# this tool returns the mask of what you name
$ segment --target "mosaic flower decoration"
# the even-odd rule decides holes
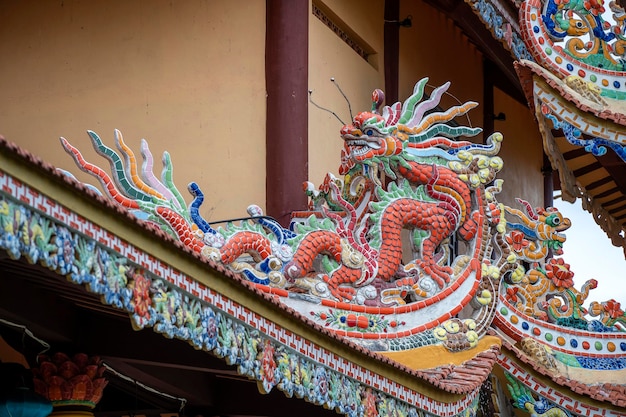
[[[518,252],[529,245],[530,242],[524,238],[524,233],[520,231],[513,231],[509,235],[505,236],[507,243],[512,247],[514,251]]]
[[[135,318],[139,321],[143,320],[148,321],[150,320],[150,313],[149,308],[151,304],[150,287],[150,281],[148,278],[144,277],[142,271],[135,271],[132,273],[133,279],[133,302]]]
[[[604,303],[605,309],[610,317],[614,319],[618,318],[624,315],[624,311],[620,308],[621,304],[615,300],[614,299],[610,299]]]
[[[506,289],[506,293],[505,297],[508,301],[516,303],[518,300],[518,298],[517,294],[519,290],[519,287],[509,287]]]
[[[589,307],[589,313],[593,316],[604,316],[606,319],[602,321],[606,323],[607,319],[616,319],[624,315],[624,311],[621,307],[621,304],[613,299],[600,303],[595,300]]]
[[[372,391],[368,389],[363,400],[364,404],[364,416],[369,417],[373,417],[378,416],[378,411],[376,405],[376,396]]]
[[[584,2],[585,9],[587,9],[592,15],[596,16],[600,15],[605,12],[605,9],[603,5],[603,0],[589,0]]]
[[[600,302],[595,301],[590,304],[589,313],[592,317],[598,317],[600,322],[605,326],[610,327],[616,326],[622,329],[626,327],[626,315],[619,302],[611,298],[609,301]]]
[[[546,266],[546,276],[553,282],[555,286],[566,289],[572,287],[574,284],[573,280],[574,272],[570,270],[570,265],[566,263],[562,258],[552,258]]]

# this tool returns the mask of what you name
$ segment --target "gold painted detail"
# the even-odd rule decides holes
[[[466,362],[476,358],[479,354],[495,347],[499,348],[501,345],[501,340],[499,337],[487,335],[482,337],[474,348],[469,349],[456,352],[452,352],[448,350],[441,345],[433,345],[425,346],[403,351],[395,351],[379,352],[384,356],[404,365],[411,369],[418,370],[430,369],[448,365],[461,366]]]
[[[556,370],[556,362],[551,349],[547,346],[530,337],[526,337],[519,342],[522,350],[528,357],[550,370]]]
[[[593,102],[605,106],[609,104],[601,97],[601,88],[594,84],[595,83],[588,82],[576,75],[570,75],[564,79],[566,85],[572,89],[585,98]]]

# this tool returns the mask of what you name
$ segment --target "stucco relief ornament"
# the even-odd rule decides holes
[[[567,85],[583,97],[601,106],[608,105],[605,99],[622,100],[626,99],[626,87],[623,80],[626,75],[626,12],[616,1],[609,1],[606,8],[604,1],[592,0],[527,0],[522,4],[520,21],[525,43],[539,65],[549,70],[556,76],[564,80]],[[612,17],[612,21],[604,18],[608,14]]]
[[[572,414],[555,404],[544,398],[537,396],[527,387],[522,383],[515,379],[515,377],[508,373],[504,373],[508,382],[507,387],[513,399],[512,404],[515,407],[528,412],[531,416],[544,417],[570,417]]]
[[[554,258],[553,255],[564,255],[563,246],[566,240],[565,232],[571,225],[571,221],[563,216],[556,208],[534,208],[526,201],[518,199],[524,210],[505,206],[504,210],[509,214],[506,224],[507,233],[505,239],[507,246],[506,251],[521,261],[529,263],[528,268],[518,262],[516,272],[507,276],[501,289],[501,297],[523,314],[547,321],[571,327],[580,327],[587,328],[587,323],[584,317],[587,311],[582,305],[591,290],[597,286],[597,280],[589,280],[583,286],[581,292],[574,288],[574,273],[563,257]]]
[[[2,194],[0,198],[0,243],[17,242],[17,259],[23,257],[30,261],[34,245],[39,253],[39,263],[58,274],[67,270],[66,264],[72,265],[71,273],[64,272],[73,284],[84,285],[88,291],[101,296],[101,301],[128,313],[136,330],[151,327],[157,332],[187,341],[195,348],[204,350],[224,359],[229,364],[237,366],[238,372],[256,380],[264,393],[276,387],[290,396],[294,395],[351,417],[363,416],[364,398],[369,390],[379,411],[378,415],[400,415],[414,417],[422,415],[430,403],[427,397],[418,398],[416,404],[397,401],[384,392],[365,385],[341,371],[332,369],[274,339],[265,336],[259,330],[196,298],[176,286],[163,282],[160,276],[137,265],[122,254],[67,226],[60,219],[49,217],[28,205],[33,203]],[[85,387],[90,384],[82,376],[75,377],[76,366],[96,369],[83,357],[76,357],[71,364],[64,355],[55,355],[45,370],[41,366],[42,389],[50,391],[65,405],[72,403],[90,407],[99,396],[85,396]],[[78,386],[79,397],[72,397],[71,385],[54,376],[54,363],[58,363]],[[14,187],[22,195],[35,196],[31,188],[16,180],[0,176],[4,189]],[[66,253],[72,256],[63,263],[53,262],[60,251],[56,244],[77,249]],[[451,408],[457,416],[466,409],[466,402],[455,403]],[[102,383],[94,379],[92,393],[101,394]],[[43,232],[31,236],[27,231],[36,229],[35,225],[40,225]],[[46,375],[52,375],[52,385],[46,385]],[[0,246],[7,251],[12,249]]]
[[[623,331],[624,314],[614,300],[602,302],[592,301],[589,311],[583,306],[591,291],[597,287],[598,281],[594,279],[586,280],[579,291],[574,285],[574,272],[563,257],[551,257],[564,254],[563,248],[566,238],[564,232],[572,223],[555,208],[532,208],[525,200],[517,199],[525,207],[525,211],[505,206],[503,210],[510,215],[506,220],[505,252],[518,259],[516,271],[506,276],[502,283],[499,296],[505,308],[499,310],[520,314],[516,320],[526,317],[566,327],[595,332],[612,332]],[[533,336],[523,333],[527,330],[523,328],[519,338]],[[592,333],[583,333],[593,339],[599,336]],[[598,316],[598,321],[588,318]],[[526,267],[518,261],[527,262]],[[610,341],[614,345],[620,342]]]
[[[307,182],[303,187],[310,198],[310,211],[293,213],[293,222],[288,230],[253,205],[248,208],[249,219],[227,223],[222,227],[214,227],[199,214],[205,197],[197,183],[187,186],[193,200],[188,205],[174,184],[170,157],[164,152],[161,180],[152,172],[153,158],[146,142],[142,140],[141,153],[144,160],[140,169],[133,151],[124,143],[121,132],[115,131],[117,151],[106,146],[95,132],[88,132],[94,147],[111,164],[113,176],[85,160],[79,151],[62,137],[62,144],[81,169],[95,176],[99,180],[106,195],[144,220],[155,224],[208,260],[223,264],[260,290],[273,293],[281,302],[310,317],[330,330],[358,341],[377,339],[374,349],[401,349],[403,338],[418,338],[404,345],[412,347],[441,342],[432,331],[463,310],[466,318],[472,320],[472,334],[483,335],[493,316],[498,285],[503,275],[517,270],[516,258],[508,248],[504,234],[506,209],[495,199],[503,184],[496,176],[503,166],[499,153],[502,135],[496,133],[488,137],[484,146],[461,138],[479,135],[481,128],[449,123],[478,105],[471,101],[445,110],[439,110],[440,99],[450,86],[448,82],[426,95],[427,78],[416,84],[412,95],[404,102],[383,106],[384,94],[379,89],[373,92],[371,109],[360,113],[340,130],[343,147],[338,171],[342,178],[329,174],[319,188]],[[168,304],[181,300],[163,299],[161,314],[168,314]],[[523,247],[524,239],[513,247]]]
[[[622,360],[626,346],[624,335],[626,316],[619,304],[614,299],[603,302],[592,301],[588,310],[584,305],[592,289],[597,288],[598,280],[588,279],[578,290],[574,283],[574,273],[563,256],[563,246],[566,241],[564,231],[570,227],[570,220],[566,218],[555,208],[533,208],[523,200],[517,201],[524,206],[524,210],[504,206],[508,217],[503,219],[506,245],[504,254],[517,259],[515,271],[505,276],[500,286],[494,327],[519,345],[523,354],[538,367],[544,368],[546,372],[564,374],[568,368],[581,368],[597,370],[621,370],[626,366]],[[516,406],[530,410],[537,405],[532,397],[521,396]],[[509,390],[515,398],[522,393],[514,386],[509,386]]]
[[[108,382],[103,376],[105,369],[99,357],[89,357],[85,354],[80,353],[70,357],[60,351],[51,356],[43,355],[38,356],[38,366],[33,368],[33,381],[36,392],[52,402],[54,408],[61,409],[69,407],[83,407],[87,409],[93,409],[102,398],[103,391]]]

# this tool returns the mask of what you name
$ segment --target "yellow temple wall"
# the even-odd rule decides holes
[[[108,163],[92,149],[86,130],[95,130],[109,147],[114,147],[113,129],[120,129],[127,144],[139,155],[140,139],[147,138],[155,160],[155,173],[159,175],[163,150],[171,153],[175,183],[189,202],[191,198],[184,188],[192,179],[201,186],[206,196],[201,215],[210,221],[242,216],[248,204],[265,205],[265,2],[242,0],[201,2],[164,0],[125,2],[67,0],[62,2],[46,1],[0,2],[0,12],[6,17],[0,35],[0,53],[7,58],[0,68],[0,133],[49,163],[77,174],[80,180],[97,183],[92,177],[80,172],[57,140],[61,135],[79,148],[88,161],[107,168]],[[350,120],[347,102],[330,80],[332,76],[345,92],[354,113],[371,108],[371,90],[384,87],[384,2],[375,0],[311,0],[310,5],[318,8],[369,52],[364,60],[315,14],[309,14],[309,86],[317,103],[337,113],[344,123]],[[453,83],[440,104],[444,109],[471,100],[483,104],[482,55],[448,17],[422,2],[401,1],[400,19],[412,15],[412,28],[400,27],[399,99],[404,100],[420,78],[429,77],[427,92],[449,80]],[[538,132],[529,133],[527,127],[535,125],[528,110],[502,93],[497,93],[495,110],[507,113],[507,121],[495,123],[505,135],[504,146],[506,193],[526,198],[534,204],[541,203],[541,152]],[[309,180],[318,186],[327,172],[337,173],[342,142],[338,135],[342,123],[328,113],[309,105]],[[483,114],[481,104],[458,122],[480,127]]]
[[[313,99],[317,104],[333,111],[346,123],[350,119],[347,102],[329,79],[334,78],[341,87],[351,104],[353,114],[371,108],[371,92],[376,88],[385,89],[384,76],[384,2],[372,0],[364,2],[355,0],[313,0],[312,4],[321,8],[339,28],[373,51],[366,61],[314,15],[310,15],[309,87],[313,92]],[[482,103],[483,86],[482,73],[482,54],[468,40],[449,18],[424,2],[401,1],[400,19],[412,16],[412,27],[399,27],[399,100],[403,100],[412,94],[415,83],[425,77],[430,77],[426,93],[448,81],[452,83],[448,92],[441,100],[441,107],[448,108],[470,100]],[[338,134],[341,124],[334,116],[315,107],[309,106],[309,178],[316,185],[322,181],[327,171],[337,174],[340,150],[343,144]],[[458,122],[480,127],[482,121],[482,111],[480,106]],[[481,135],[474,140],[482,140]]]
[[[373,0],[362,1],[356,0],[314,0],[313,5],[320,8],[339,28],[371,51],[366,61],[346,43],[330,28],[312,13],[309,20],[309,89],[313,91],[312,98],[317,104],[335,112],[344,123],[351,123],[351,118],[347,102],[330,79],[334,78],[348,98],[354,116],[357,112],[371,109],[371,92],[377,88],[384,89],[384,51],[383,47],[384,29],[384,2]],[[309,180],[317,186],[321,183],[326,173],[331,172],[337,175],[343,143],[338,134],[343,124],[329,113],[310,105],[308,113],[309,117]]]
[[[184,190],[189,181],[196,180],[207,196],[201,213],[210,221],[241,216],[249,203],[265,204],[265,2],[244,0],[210,1],[155,0],[125,1],[91,0],[39,1],[1,2],[0,53],[4,60],[0,68],[0,134],[55,166],[80,173],[69,156],[63,150],[58,139],[61,135],[80,149],[87,160],[107,169],[109,163],[93,151],[86,129],[96,131],[106,144],[115,148],[113,129],[121,129],[126,142],[139,157],[140,139],[147,138],[155,160],[155,174],[160,177],[162,151],[170,151],[174,167],[174,180],[188,202],[192,197]],[[81,180],[97,183],[92,177],[81,175]]]
[[[429,95],[434,88],[450,80],[451,84],[447,94],[442,97],[440,107],[446,109],[468,101],[483,102],[483,56],[454,23],[450,18],[423,2],[401,0],[400,19],[412,15],[412,27],[408,28],[400,27],[399,99],[403,100],[410,95],[416,82],[425,77],[430,78],[426,91]],[[480,105],[469,113],[469,119],[459,117],[457,122],[475,127],[482,125],[482,110]]]
[[[494,121],[494,130],[503,134],[504,140],[499,154],[504,161],[504,167],[497,177],[504,180],[504,189],[497,197],[499,201],[512,207],[521,208],[514,199],[521,198],[531,203],[532,207],[543,206],[543,176],[542,172],[543,150],[542,140],[535,118],[527,106],[523,105],[495,87],[494,92],[494,105],[495,113],[503,112],[506,116],[506,121]]]

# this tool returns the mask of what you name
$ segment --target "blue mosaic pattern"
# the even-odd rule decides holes
[[[626,161],[626,147],[614,142],[604,139],[599,138],[583,139],[581,131],[572,125],[564,121],[561,121],[551,114],[546,114],[546,118],[552,121],[555,129],[560,129],[562,130],[567,141],[573,145],[583,147],[586,151],[591,153],[595,156],[600,156],[605,155],[607,151],[607,147],[612,149],[625,163]]]
[[[601,370],[620,370],[626,368],[626,358],[604,358],[582,357],[576,357],[577,360],[581,367],[586,369]]]
[[[605,326],[601,321],[597,320],[592,320],[588,322],[588,330],[594,332],[619,332],[618,328]]]
[[[489,0],[466,0],[472,7],[479,16],[485,25],[493,34],[496,39],[502,42],[506,45],[510,44],[510,49],[514,56],[517,60],[526,59],[524,60],[535,61],[527,49],[525,44],[519,34],[513,29],[510,33],[503,27],[507,20],[494,6]],[[506,38],[510,36],[510,40]]]

